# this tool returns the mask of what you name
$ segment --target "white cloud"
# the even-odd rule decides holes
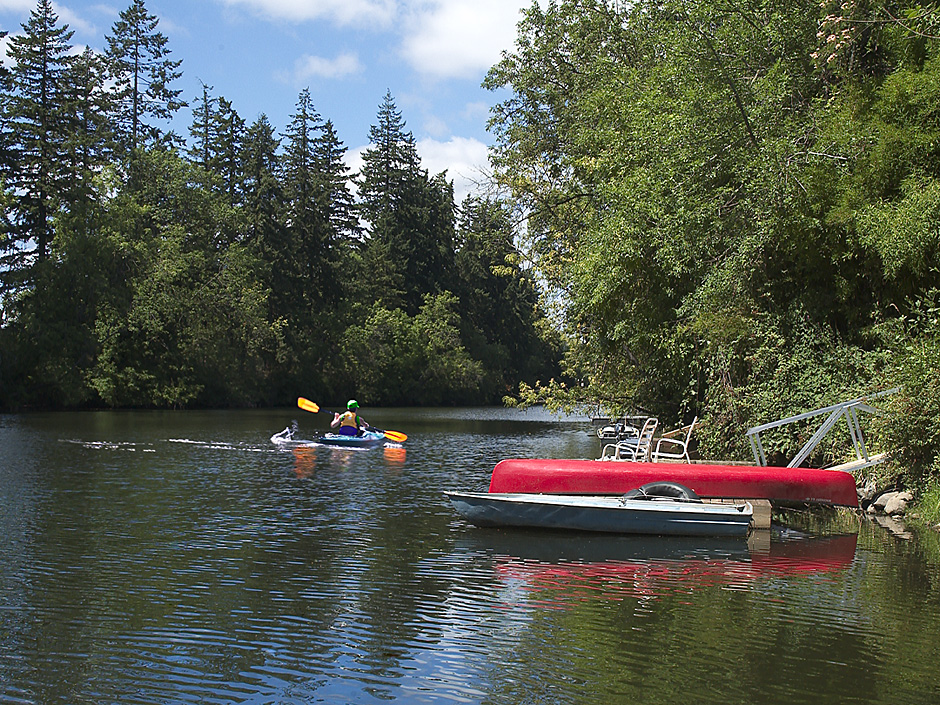
[[[488,102],[481,101],[467,103],[463,112],[463,116],[468,119],[484,120],[488,119],[490,112],[490,106]]]
[[[501,51],[512,49],[517,35],[516,25],[521,18],[520,10],[530,4],[528,0],[439,0],[431,5],[423,5],[413,13],[407,23],[401,49],[406,60],[420,73],[437,78],[477,78],[499,60]]]
[[[24,12],[28,13],[37,7],[35,0],[0,0],[0,11],[17,12],[17,13]]]
[[[14,63],[12,59],[8,54],[9,41],[15,35],[8,35],[0,39],[0,64],[8,68],[12,68]]]
[[[327,78],[336,79],[359,73],[363,68],[357,56],[351,53],[343,53],[332,59],[314,56],[306,55],[296,61],[293,78],[295,83],[305,83],[312,78]]]
[[[263,16],[293,21],[304,21],[322,19],[331,20],[342,25],[387,25],[395,15],[396,5],[395,0],[222,0],[226,5],[244,6]]]
[[[423,126],[424,132],[433,136],[438,137],[446,136],[451,132],[446,122],[438,116],[432,115],[425,118],[423,122]]]
[[[419,140],[416,146],[422,161],[422,165],[432,176],[446,170],[448,179],[454,182],[456,204],[460,204],[466,196],[477,190],[475,185],[483,180],[488,161],[488,147],[483,143],[473,138],[453,137],[445,142],[432,139]]]
[[[94,35],[98,33],[97,27],[92,23],[88,22],[70,9],[61,5],[55,4],[54,9],[59,18],[59,26],[68,25],[69,29],[85,35]]]
[[[98,31],[94,24],[87,21],[70,8],[59,3],[53,3],[53,11],[58,18],[58,27],[68,25],[69,29],[84,33],[93,34]],[[0,0],[0,12],[6,12],[18,14],[23,16],[22,23],[29,22],[29,16],[37,7],[36,0]],[[21,28],[18,23],[17,29]]]
[[[447,179],[454,182],[455,202],[458,206],[468,195],[477,191],[477,184],[483,182],[486,168],[488,164],[488,147],[483,143],[473,138],[453,137],[446,142],[432,139],[419,140],[416,145],[423,167],[432,176],[445,171]],[[354,175],[363,165],[362,154],[371,147],[366,145],[347,151],[345,160]]]

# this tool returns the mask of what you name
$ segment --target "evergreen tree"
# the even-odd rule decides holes
[[[67,185],[66,211],[80,222],[84,222],[84,229],[89,230],[94,227],[89,210],[96,197],[95,182],[102,168],[108,164],[113,152],[112,134],[109,118],[111,108],[110,95],[105,84],[104,60],[97,54],[88,48],[76,59],[69,76],[70,128],[62,157],[71,176]]]
[[[326,211],[333,242],[349,241],[356,238],[361,230],[355,211],[354,199],[350,190],[350,169],[344,160],[346,149],[336,134],[332,121],[327,120],[322,126],[321,135],[316,141],[314,147],[314,156],[324,184],[321,195],[322,207]]]
[[[360,213],[369,224],[369,239],[365,262],[369,279],[363,283],[374,299],[389,307],[405,306],[410,315],[416,315],[423,304],[425,295],[444,292],[453,273],[454,223],[453,189],[443,173],[431,179],[421,166],[415,142],[388,92],[379,109],[377,124],[370,129],[371,147],[363,153],[363,163],[358,180]]]
[[[372,236],[381,236],[382,227],[405,196],[404,186],[420,172],[420,162],[414,138],[405,128],[405,123],[393,100],[391,93],[387,92],[379,108],[377,124],[371,126],[369,134],[370,146],[362,155],[363,162],[358,179],[359,210],[363,218],[369,223]]]
[[[114,118],[115,129],[122,147],[129,155],[140,146],[160,143],[164,135],[158,127],[147,122],[148,118],[164,121],[169,120],[178,109],[187,105],[178,98],[182,90],[172,90],[171,83],[182,75],[178,70],[181,60],[169,60],[168,39],[157,30],[158,18],[147,11],[143,0],[132,0],[131,5],[120,14],[120,19],[112,26],[112,34],[106,38],[108,46],[106,53],[113,82],[116,111]]]
[[[4,186],[10,177],[13,167],[12,137],[10,123],[12,115],[10,103],[12,96],[12,86],[11,73],[8,67],[0,62],[0,186]],[[0,212],[0,216],[5,227],[6,221],[6,209],[2,208]],[[0,42],[9,34],[5,31],[0,31]]]
[[[213,146],[212,170],[221,177],[224,192],[227,196],[229,203],[234,205],[240,201],[242,194],[244,175],[240,157],[245,136],[245,122],[235,110],[231,102],[220,96],[218,110],[215,115],[214,130],[215,140]]]
[[[59,207],[70,176],[61,158],[70,128],[68,76],[72,61],[68,55],[72,33],[66,25],[60,27],[51,0],[40,0],[24,26],[24,33],[10,39],[8,52],[14,63],[12,71],[12,94],[6,102],[4,119],[9,127],[16,166],[9,173],[8,187],[13,190],[16,202],[14,219],[4,240],[3,255],[0,265],[7,287],[35,262],[48,256],[53,233],[50,219]]]
[[[211,87],[202,82],[202,94],[193,107],[193,121],[189,129],[193,142],[187,152],[190,158],[208,170],[211,157],[210,146],[212,141],[211,130],[217,99],[210,95]]]
[[[15,164],[13,149],[13,137],[11,129],[12,114],[11,110],[12,90],[11,74],[8,68],[0,62],[0,270],[9,271],[11,256],[17,254],[8,249],[13,242],[15,233],[12,215],[12,206],[14,194],[8,187],[14,174]],[[2,334],[7,315],[7,288],[12,285],[5,276],[0,276],[0,334]],[[0,40],[4,39],[8,33],[0,30]]]
[[[411,232],[412,237],[411,246],[412,255],[408,265],[409,278],[413,283],[412,301],[423,300],[426,294],[439,294],[452,289],[455,273],[454,265],[455,251],[455,230],[456,210],[454,202],[453,183],[447,179],[445,171],[430,178],[423,171],[415,181],[417,192],[411,204],[416,205],[414,226]]]
[[[243,178],[240,163],[240,155],[244,133],[244,121],[233,108],[231,103],[222,97],[216,98],[210,95],[211,87],[204,84],[202,94],[193,111],[193,122],[189,129],[193,142],[188,151],[189,155],[210,174],[217,178],[212,179],[218,189],[226,195],[230,204],[235,205],[239,198]]]
[[[280,214],[283,207],[283,196],[278,176],[279,170],[278,141],[274,135],[274,129],[263,113],[247,130],[239,159],[243,172],[243,209],[246,221],[246,239],[256,247],[266,260],[274,262],[276,255],[275,234],[279,228]]]
[[[294,114],[284,136],[286,142],[282,159],[281,179],[286,199],[286,239],[280,253],[286,288],[284,292],[293,299],[294,305],[305,300],[317,305],[336,296],[333,262],[334,258],[329,216],[329,182],[322,170],[324,164],[316,149],[322,138],[324,125],[313,105],[309,90],[304,89],[299,96]]]
[[[532,273],[521,268],[521,255],[514,241],[514,230],[510,212],[505,205],[489,199],[467,198],[460,208],[459,248],[455,257],[459,283],[454,286],[460,302],[459,307],[463,338],[467,341],[467,347],[475,359],[482,361],[487,374],[486,390],[489,401],[498,401],[520,380],[530,384],[557,376],[560,350],[539,334],[544,318],[540,306],[540,295]]]

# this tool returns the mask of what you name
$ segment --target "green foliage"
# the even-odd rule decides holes
[[[912,305],[912,313],[899,322],[896,347],[891,358],[890,381],[900,387],[900,391],[890,397],[886,408],[891,412],[890,422],[885,424],[884,431],[892,456],[889,469],[915,489],[924,489],[929,478],[940,479],[940,349],[940,290],[932,289]]]
[[[390,310],[377,306],[361,325],[353,325],[346,329],[342,343],[343,359],[341,363],[350,378],[358,381],[354,394],[365,403],[373,405],[393,404],[404,398],[409,398],[417,392],[415,381],[420,370],[421,363],[419,346],[412,322],[402,309]]]
[[[456,311],[457,301],[453,294],[446,293],[435,296],[428,296],[413,323],[421,352],[422,368],[418,378],[421,389],[421,403],[428,405],[461,404],[472,403],[477,397],[477,392],[484,373],[482,364],[470,356],[462,343],[459,326],[460,318]]]
[[[462,345],[455,310],[456,300],[451,294],[427,298],[418,315],[411,319],[402,309],[389,310],[376,305],[361,326],[352,326],[345,331],[342,348],[348,377],[357,381],[355,395],[372,405],[391,405],[402,404],[435,405],[465,403],[476,399],[476,390],[482,375],[482,365],[470,357]]]
[[[922,522],[935,527],[940,523],[940,482],[936,478],[940,477],[940,463],[934,463],[930,473],[931,479],[928,483],[927,487],[920,493],[916,500],[913,513]]]
[[[889,387],[905,366],[887,325],[937,280],[937,198],[936,39],[911,32],[927,15],[902,23],[880,3],[819,5],[805,0],[730,5],[711,1],[614,3],[586,0],[565,0],[531,7],[520,24],[516,48],[491,69],[486,85],[511,91],[493,114],[495,176],[528,212],[528,251],[562,307],[567,337],[566,369],[574,384],[547,383],[522,396],[567,405],[596,402],[614,411],[646,408],[667,422],[704,416],[700,445],[709,457],[751,457],[744,435],[747,428]],[[767,439],[773,460],[790,459],[814,429],[796,426]],[[838,439],[810,460],[821,465],[841,459],[851,449]]]

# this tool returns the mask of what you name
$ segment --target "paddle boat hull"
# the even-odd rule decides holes
[[[475,493],[447,492],[448,497],[458,512],[473,524],[482,527],[520,527],[625,534],[640,534],[674,536],[747,536],[753,510],[749,503],[729,505],[659,498],[633,499],[624,497],[555,495],[523,493]]]
[[[489,493],[532,493],[574,495],[622,495],[648,483],[662,481],[681,483],[703,498],[746,499],[767,499],[773,502],[835,505],[858,507],[858,500],[854,477],[848,472],[834,470],[707,464],[691,464],[563,459],[506,459],[498,463],[492,471]]]

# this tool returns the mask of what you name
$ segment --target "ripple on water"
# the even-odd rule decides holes
[[[324,448],[278,450],[267,439],[292,418],[282,410],[241,414],[129,414],[29,416],[15,430],[0,425],[0,566],[0,701],[38,703],[373,703],[379,700],[503,704],[750,702],[756,692],[763,703],[871,702],[936,703],[935,633],[940,623],[932,547],[884,541],[862,524],[858,536],[763,547],[716,542],[558,535],[548,532],[478,530],[459,518],[442,494],[447,489],[484,489],[495,461],[513,455],[572,457],[596,454],[596,439],[545,418],[504,421],[505,411],[483,413],[411,410],[370,420],[410,433],[403,448],[352,453]]]

